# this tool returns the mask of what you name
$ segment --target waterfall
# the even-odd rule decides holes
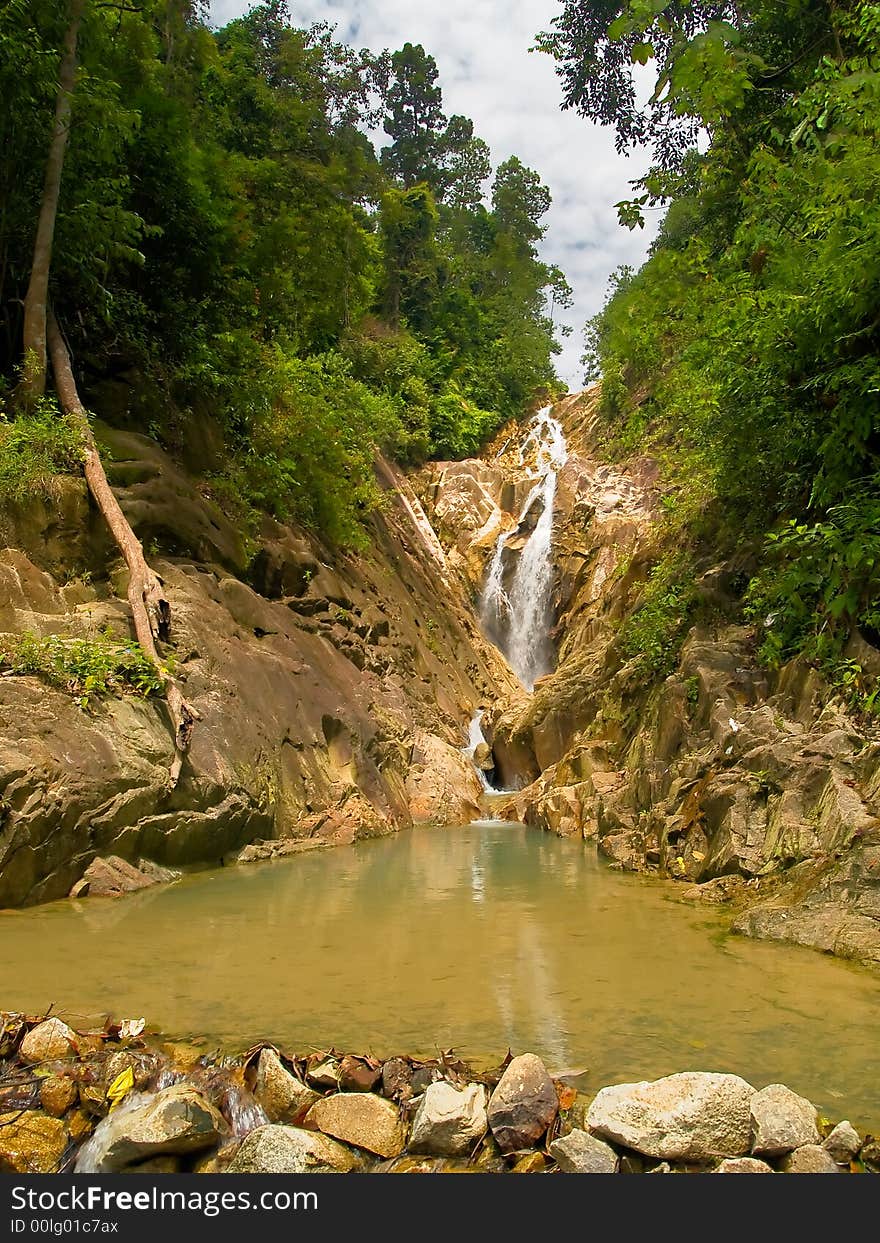
[[[473,764],[484,790],[489,791],[493,789],[488,779],[485,771],[476,764],[475,759],[477,748],[486,742],[482,727],[483,710],[479,709],[469,723],[468,738],[468,745],[463,749],[463,753]]]
[[[552,550],[553,512],[558,473],[568,457],[562,426],[551,416],[549,405],[537,413],[520,448],[520,462],[524,464],[533,449],[536,453],[536,465],[529,477],[535,481],[519,514],[516,529],[501,534],[494,549],[480,603],[480,617],[487,634],[505,654],[511,667],[525,687],[531,690],[536,679],[549,670],[552,658],[550,635],[552,620],[551,590],[553,577]],[[509,542],[520,530],[538,504],[541,511],[517,558],[509,587],[505,587],[507,572],[505,553]]]

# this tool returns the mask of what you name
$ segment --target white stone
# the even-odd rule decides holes
[[[481,1084],[471,1083],[461,1091],[443,1080],[429,1085],[424,1093],[415,1116],[408,1146],[410,1152],[444,1156],[456,1156],[468,1153],[485,1134],[488,1126],[486,1107],[486,1090]]]
[[[817,1112],[813,1104],[782,1084],[771,1084],[755,1094],[750,1103],[753,1152],[778,1157],[804,1145],[818,1144],[820,1137],[817,1124]]]
[[[749,1152],[751,1130],[749,1104],[756,1089],[735,1075],[704,1072],[683,1072],[654,1081],[619,1085],[602,1089],[588,1108],[586,1124],[593,1133],[649,1156],[677,1161],[707,1161],[720,1157],[745,1155]]]

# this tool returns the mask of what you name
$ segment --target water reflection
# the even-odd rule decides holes
[[[509,1047],[539,1051],[554,1068],[588,1067],[591,1085],[691,1068],[737,1071],[758,1084],[785,1081],[834,1113],[867,1124],[880,1122],[880,1083],[875,1032],[880,1010],[880,981],[869,973],[806,951],[722,937],[718,914],[673,902],[665,885],[606,871],[583,844],[493,823],[452,830],[421,829],[350,849],[321,852],[278,863],[201,873],[169,888],[144,891],[122,901],[64,903],[1,915],[0,999],[5,1007],[37,1010],[49,1004],[76,1012],[143,1015],[169,1032],[204,1032],[220,1041],[243,1045],[262,1035],[301,1048],[329,1043],[382,1053],[457,1047],[466,1055],[495,1060]]]

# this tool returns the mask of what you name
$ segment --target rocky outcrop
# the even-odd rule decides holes
[[[638,455],[622,466],[604,461],[595,390],[560,401],[554,409],[567,434],[569,455],[557,485],[554,536],[557,667],[537,683],[533,696],[496,697],[482,718],[497,784],[517,790],[501,814],[546,831],[591,839],[611,867],[662,875],[680,882],[688,899],[730,904],[735,930],[767,939],[782,940],[873,963],[880,963],[880,746],[808,665],[795,661],[774,676],[758,665],[756,628],[742,623],[740,593],[748,568],[704,558],[694,573],[699,622],[688,632],[674,673],[657,681],[621,649],[621,624],[638,607],[640,590],[667,537],[662,524],[662,483],[657,463]],[[466,568],[476,591],[484,573],[486,548],[514,517],[513,488],[517,471],[501,436],[483,462],[439,466],[420,491],[450,557]],[[867,667],[880,666],[880,655],[862,638],[857,657]]]
[[[455,763],[474,705],[515,685],[501,658],[482,638],[467,603],[467,587],[447,561],[410,486],[386,462],[378,467],[389,502],[372,516],[362,553],[332,553],[302,533],[267,520],[251,548],[203,487],[146,437],[98,426],[117,496],[163,579],[174,607],[173,655],[177,671],[201,717],[180,782],[170,789],[171,736],[161,703],[129,696],[93,700],[84,712],[66,692],[27,675],[0,677],[0,907],[65,895],[99,856],[180,866],[195,862],[219,862],[253,841],[322,840],[336,844],[395,831],[418,818],[462,820],[476,814],[473,770]],[[51,506],[38,499],[0,513],[6,546],[0,553],[0,632],[131,638],[120,566],[83,487],[70,480]]]

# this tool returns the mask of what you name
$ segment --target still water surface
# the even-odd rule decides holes
[[[72,1015],[142,1016],[166,1033],[205,1033],[215,1042],[240,1048],[265,1037],[299,1050],[330,1045],[356,1051],[428,1053],[453,1046],[479,1063],[497,1062],[506,1050],[538,1052],[554,1071],[586,1069],[585,1088],[688,1069],[732,1070],[758,1086],[783,1081],[810,1098],[831,1116],[880,1127],[880,976],[815,953],[725,936],[719,913],[674,901],[669,884],[610,872],[596,861],[594,848],[513,825],[489,822],[456,829],[418,829],[381,840],[276,862],[198,873],[181,882],[114,901],[65,902],[0,914],[0,1006],[37,1012],[50,1004]]]

